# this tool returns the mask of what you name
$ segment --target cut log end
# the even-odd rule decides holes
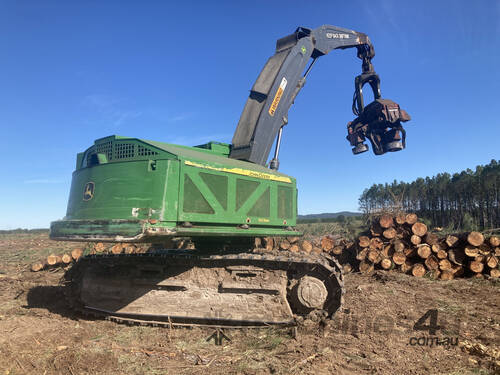
[[[396,214],[395,220],[398,225],[402,225],[406,223],[406,215],[404,214],[398,214],[397,216]]]
[[[80,248],[74,248],[71,253],[71,257],[76,261],[80,258],[81,258],[84,252],[84,250]]]
[[[472,261],[471,263],[470,261],[469,268],[470,270],[476,273],[480,273],[483,271],[484,267],[483,263],[478,261]]]
[[[323,252],[322,249],[322,248],[315,246],[313,246],[311,253],[314,254],[321,254]]]
[[[68,254],[63,254],[61,258],[62,262],[62,263],[67,264],[68,264],[72,262],[72,256]]]
[[[322,249],[326,252],[330,252],[333,248],[335,245],[335,241],[331,238],[327,236],[323,236],[321,240],[321,245]]]
[[[500,237],[496,236],[492,236],[489,238],[489,242],[492,247],[499,247],[500,245]]]
[[[366,236],[360,236],[358,239],[358,243],[360,247],[364,248],[369,246],[370,244],[370,238]]]
[[[391,227],[394,225],[393,218],[391,215],[382,215],[379,219],[379,221],[378,221],[381,228],[386,229]]]
[[[378,250],[372,249],[374,250],[369,250],[367,255],[367,259],[371,262],[375,264],[379,263],[381,259],[380,258],[380,253]]]
[[[383,248],[383,241],[379,238],[377,237],[370,239],[370,243],[369,248],[373,250],[373,249],[380,250]]]
[[[422,241],[421,237],[417,235],[413,234],[410,239],[410,242],[414,245],[419,245]]]
[[[448,256],[448,252],[445,250],[440,249],[440,250],[437,251],[436,255],[438,259],[446,259]]]
[[[450,261],[446,259],[441,259],[439,262],[439,269],[443,271],[450,271],[452,269],[452,265]]]
[[[474,232],[470,232],[467,237],[467,242],[471,245],[476,247],[482,245],[484,242],[484,236],[481,234],[483,233],[472,231]]]
[[[363,249],[359,251],[356,255],[356,259],[361,261],[365,260],[368,252],[368,250],[367,248],[363,248]]]
[[[455,276],[453,272],[451,271],[446,270],[441,272],[440,277],[441,280],[453,280]]]
[[[418,217],[417,215],[413,213],[409,213],[408,215],[407,213],[405,220],[407,224],[412,225],[416,223],[418,219]]]
[[[385,258],[391,258],[394,253],[394,250],[390,243],[386,245],[385,244],[383,248],[381,251],[381,255]]]
[[[372,263],[365,261],[361,261],[359,267],[359,269],[361,273],[366,274],[373,272],[374,268],[374,266]]]
[[[413,263],[411,261],[407,260],[400,265],[401,270],[403,273],[407,273],[410,272],[413,266]]]
[[[425,267],[421,264],[419,263],[417,263],[413,265],[411,272],[413,276],[418,277],[422,277],[425,275],[426,271]]]
[[[336,246],[332,249],[332,253],[335,255],[341,255],[343,252],[343,248],[344,250],[343,246]]]
[[[427,232],[427,227],[424,223],[418,222],[417,222],[413,224],[411,229],[412,229],[413,234],[414,234],[420,237],[424,236]]]
[[[352,267],[349,263],[342,265],[342,269],[344,273],[348,273],[352,272]]]
[[[430,270],[434,270],[439,268],[439,262],[437,258],[433,255],[432,255],[425,259],[425,266]]]
[[[38,263],[34,263],[31,267],[31,271],[33,272],[37,272],[41,271],[44,267],[44,264],[39,262]]]
[[[392,269],[394,268],[394,264],[392,260],[388,258],[385,258],[381,260],[380,264],[383,269],[388,270]]]
[[[104,243],[100,242],[94,245],[94,249],[96,253],[101,253],[105,251],[106,249],[106,245]]]
[[[500,278],[500,269],[494,268],[496,269],[491,269],[490,272],[490,277],[495,278]]]
[[[433,245],[438,244],[439,241],[439,237],[434,233],[428,232],[425,236],[425,242],[430,245]]]
[[[406,262],[406,257],[404,253],[399,252],[395,252],[392,257],[393,260],[395,264],[400,265],[401,265]]]
[[[488,267],[493,268],[497,268],[499,264],[499,262],[498,258],[494,255],[489,255],[486,259],[486,263]]]
[[[47,258],[47,264],[51,266],[57,265],[60,260],[60,257],[59,257],[54,254],[50,254]]]
[[[470,246],[466,246],[464,249],[465,255],[467,255],[469,257],[475,257],[479,255],[479,249],[476,247]]]
[[[385,230],[384,230],[383,234],[382,234],[384,238],[388,239],[392,239],[396,237],[397,233],[397,232],[395,228],[389,228]]]
[[[419,257],[423,259],[427,259],[431,254],[431,248],[426,244],[420,244],[422,245],[418,245],[417,254],[418,252]]]
[[[459,238],[457,236],[451,235],[447,235],[445,241],[448,246],[449,247],[453,247],[459,242]]]
[[[405,244],[401,241],[399,240],[397,240],[393,242],[393,246],[395,251],[398,252],[402,252],[405,248]]]
[[[116,243],[118,244],[113,245],[111,249],[111,253],[114,254],[121,254],[123,251],[123,245],[120,243]]]
[[[124,247],[124,253],[127,254],[133,254],[137,252],[137,248],[133,245],[128,245]]]
[[[301,246],[302,251],[307,252],[305,253],[310,253],[312,251],[313,247],[311,243],[312,242],[306,241],[308,240],[303,240],[301,243],[300,248]]]

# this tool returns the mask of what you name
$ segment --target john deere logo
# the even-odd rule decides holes
[[[85,186],[83,194],[83,199],[84,201],[88,201],[92,199],[94,195],[95,186],[93,182],[88,182]]]

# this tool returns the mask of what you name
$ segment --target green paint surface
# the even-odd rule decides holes
[[[295,179],[255,164],[228,158],[230,145],[213,142],[195,147],[179,146],[124,137],[112,136],[96,140],[94,145],[84,152],[77,155],[77,167],[73,175],[67,211],[65,218],[51,224],[51,237],[61,239],[98,238],[102,240],[110,240],[116,236],[148,238],[156,236],[192,235],[229,236],[298,235],[287,228],[296,224],[297,196]],[[85,188],[91,182],[95,186],[91,199]],[[182,226],[183,222],[191,222],[191,227]]]

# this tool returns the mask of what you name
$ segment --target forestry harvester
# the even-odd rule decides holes
[[[291,325],[306,315],[323,318],[330,318],[341,306],[343,298],[343,280],[339,264],[327,255],[285,252],[280,253],[251,251],[255,238],[267,236],[280,237],[301,236],[296,230],[297,202],[296,179],[278,172],[278,159],[283,129],[288,122],[288,112],[316,60],[334,50],[355,47],[362,62],[362,73],[355,78],[353,110],[357,118],[347,125],[347,138],[355,155],[368,150],[367,139],[376,155],[402,150],[405,146],[405,131],[401,124],[411,118],[395,102],[381,97],[380,81],[371,63],[375,50],[366,34],[338,27],[325,25],[315,29],[300,27],[292,34],[277,40],[275,54],[268,60],[253,86],[230,144],[215,142],[189,147],[114,135],[99,139],[85,151],[77,154],[66,215],[63,220],[51,222],[50,238],[57,240],[75,241],[168,243],[171,238],[190,237],[196,250],[174,250],[167,247],[141,254],[119,254],[89,255],[79,260],[65,275],[69,300],[75,309],[121,321],[159,325],[199,325],[236,326]],[[368,82],[375,100],[364,107],[362,88]],[[275,148],[273,158],[267,163],[273,144]]]

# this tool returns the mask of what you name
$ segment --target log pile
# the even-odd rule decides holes
[[[171,248],[178,249],[187,249],[194,248],[192,242],[184,239],[176,239],[176,241],[168,241],[167,243],[157,244],[141,244],[119,243],[105,243],[101,242],[93,243],[87,243],[83,247],[73,249],[70,253],[66,253],[61,255],[51,254],[45,259],[42,261],[32,264],[31,271],[35,272],[58,267],[64,267],[70,265],[85,255],[108,254],[129,254],[142,253],[159,249]]]
[[[74,262],[79,260],[84,254],[122,254],[120,253],[130,254],[144,252],[144,246],[137,246],[132,244],[122,243],[115,243],[107,244],[100,242],[98,243],[90,244],[86,245],[87,251],[83,247],[74,249],[70,252],[59,255],[53,254],[48,255],[47,258],[42,261],[32,264],[31,271],[35,272],[58,267],[64,267],[70,265]]]
[[[65,266],[69,265],[73,262],[78,260],[79,258],[83,256],[84,252],[84,248],[75,248],[69,253],[65,253],[61,255],[52,254],[48,255],[44,261],[34,263],[31,267],[31,271],[36,272],[46,269],[52,268],[60,266]]]
[[[336,258],[343,267],[344,273],[348,273],[359,269],[359,263],[355,257],[355,253],[351,251],[355,243],[337,235],[326,235],[326,236],[304,239],[300,237],[292,237],[280,238],[272,237],[256,238],[255,243],[254,250],[259,251],[284,251],[299,252],[317,254],[327,253]]]
[[[327,236],[319,237],[312,239],[303,239],[300,237],[290,237],[282,238],[272,237],[256,238],[254,248],[266,251],[276,251],[283,250],[281,251],[302,252],[307,253],[320,254],[324,252],[334,254],[341,255],[348,242],[336,236],[328,235]]]
[[[417,215],[411,213],[394,216],[383,215],[375,219],[367,232],[356,240],[354,246],[345,250],[354,252],[359,263],[358,268],[361,273],[369,273],[375,269],[396,270],[418,277],[427,275],[435,279],[449,280],[459,277],[475,277],[482,278],[486,276],[494,278],[500,278],[499,260],[500,256],[500,237],[494,235],[487,238],[480,232],[472,232],[439,236],[433,231],[429,231],[425,223],[419,221]]]
[[[349,241],[339,236],[329,235],[314,238],[288,237],[273,237],[255,238],[254,251],[285,251],[317,254],[326,253],[336,258],[342,266],[345,273],[352,272],[370,273],[376,269],[394,270],[420,277],[426,275],[435,279],[450,280],[457,277],[500,278],[500,237],[492,235],[486,238],[482,233],[474,232],[438,236],[436,231],[430,231],[425,224],[419,220],[415,213],[395,215],[382,215],[374,219],[369,229],[354,241]],[[186,239],[177,239],[164,244],[148,245],[138,245],[123,243],[95,243],[87,246],[88,251],[78,247],[68,254],[58,255],[50,254],[45,261],[33,264],[31,268],[34,272],[57,266],[66,266],[77,260],[85,254],[130,254],[154,251],[158,248],[194,249],[194,243]]]

